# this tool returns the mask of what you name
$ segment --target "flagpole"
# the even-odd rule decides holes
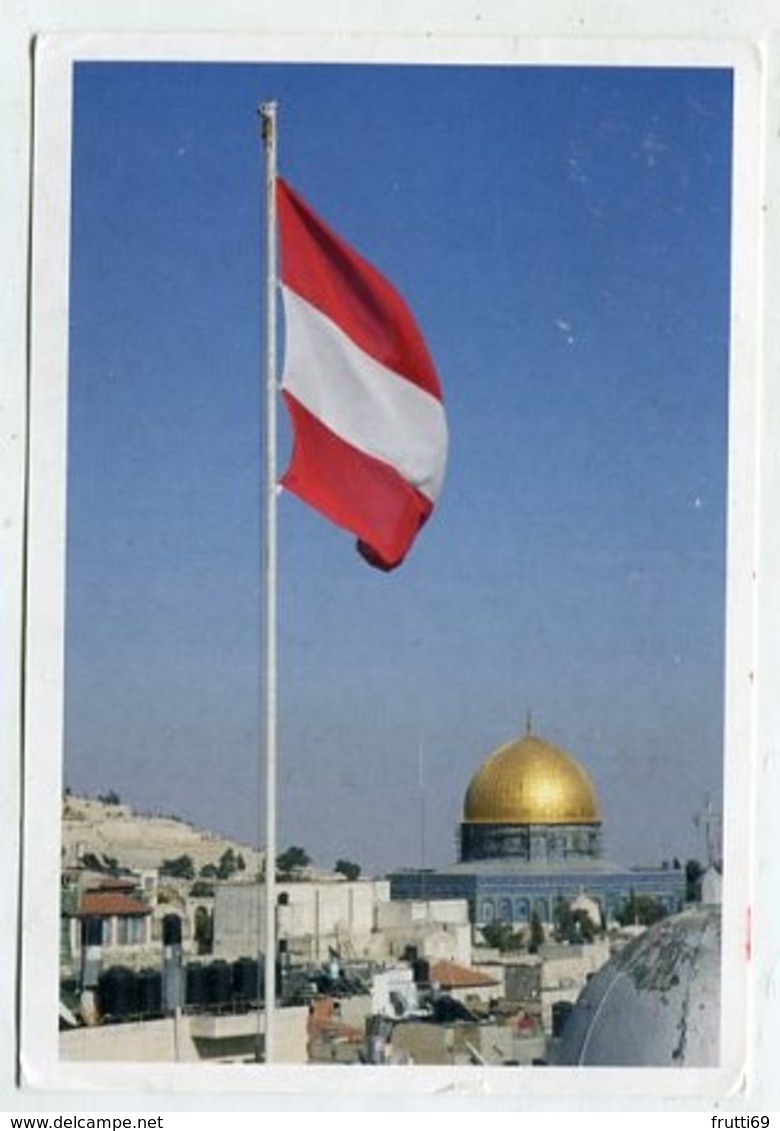
[[[264,575],[264,640],[265,672],[264,676],[266,817],[265,858],[265,959],[264,966],[265,1064],[273,1063],[275,1058],[276,936],[276,778],[277,756],[277,438],[276,309],[276,102],[267,102],[259,106],[265,162],[265,376]]]

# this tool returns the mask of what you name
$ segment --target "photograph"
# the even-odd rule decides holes
[[[756,505],[746,471],[756,402],[735,323],[746,307],[734,219],[746,143],[736,130],[740,75],[722,52],[491,59],[297,55],[172,51],[150,36],[151,51],[51,42],[41,49],[34,275],[47,301],[33,302],[33,343],[56,331],[37,359],[60,358],[50,402],[60,440],[62,677],[47,771],[30,796],[58,825],[42,851],[54,963],[22,1008],[34,1046],[42,1033],[58,1082],[96,1068],[223,1072],[230,1082],[280,1067],[342,1079],[420,1079],[420,1070],[491,1071],[542,1089],[570,1069],[664,1070],[657,1082],[741,1071],[746,1056],[744,902],[748,767],[733,748],[746,726],[742,692],[733,693],[734,603],[752,550],[743,537]],[[61,228],[44,220],[52,197]]]

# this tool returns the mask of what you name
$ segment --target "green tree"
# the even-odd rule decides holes
[[[686,893],[685,897],[687,902],[701,902],[701,881],[704,873],[704,869],[700,862],[696,859],[689,859],[685,864]]]
[[[576,909],[572,915],[572,933],[569,938],[569,942],[580,942],[589,943],[593,942],[597,932],[597,928],[586,909]]]
[[[235,852],[232,848],[228,848],[221,856],[217,870],[217,878],[224,880],[229,879],[237,870],[237,864]]]
[[[311,861],[307,852],[301,846],[291,846],[277,857],[276,863],[277,869],[283,876],[292,877],[298,872],[307,867]]]
[[[195,879],[195,866],[191,856],[184,854],[176,858],[164,860],[160,867],[160,874],[188,880]]]
[[[483,925],[481,933],[486,945],[502,953],[513,952],[523,949],[524,937],[522,930],[515,931],[510,923],[499,921]]]
[[[535,909],[532,913],[530,924],[530,930],[529,953],[536,953],[541,945],[544,943],[544,929],[540,917]]]
[[[573,919],[573,913],[568,903],[563,899],[558,899],[555,904],[553,916],[553,930],[554,938],[558,941],[567,940],[572,931]]]
[[[593,942],[596,932],[596,927],[586,909],[573,909],[563,900],[559,900],[556,904],[554,915],[554,936],[557,941],[573,944]]]
[[[81,856],[80,861],[82,866],[92,871],[100,872],[112,875],[117,875],[120,870],[117,859],[106,855],[99,856],[93,852],[86,852]]]
[[[197,879],[188,892],[191,898],[200,898],[213,897],[214,893],[214,885],[202,879]]]
[[[644,894],[637,895],[633,890],[617,916],[618,922],[623,926],[635,924],[645,926],[649,926],[663,918],[667,912],[664,905],[657,899],[652,896]]]
[[[345,876],[347,880],[354,881],[358,879],[361,873],[361,866],[348,860],[342,859],[338,859],[335,865],[335,871]]]

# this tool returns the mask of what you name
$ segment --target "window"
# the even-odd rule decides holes
[[[145,916],[123,916],[117,919],[117,945],[125,945],[129,946],[145,944],[147,940],[146,921]]]

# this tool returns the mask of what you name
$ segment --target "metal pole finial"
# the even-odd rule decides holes
[[[258,107],[258,113],[261,119],[262,141],[267,145],[271,145],[274,140],[277,106],[276,101],[273,100],[260,103]]]

